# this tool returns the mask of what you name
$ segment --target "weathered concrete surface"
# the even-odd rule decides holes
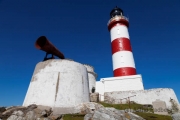
[[[90,102],[99,102],[99,93],[90,93]]]
[[[97,75],[94,71],[94,68],[92,66],[85,64],[84,65],[86,68],[88,73],[89,85],[89,92],[92,93],[92,88],[95,87],[96,87],[96,81]]]
[[[152,102],[152,103],[154,111],[155,114],[168,115],[167,109],[165,101],[159,100],[160,99],[155,99],[157,100]]]
[[[118,104],[122,102],[123,103],[127,102],[126,101],[125,99],[121,101],[119,100],[125,98],[126,98],[130,96],[135,96],[130,98],[130,101],[133,101],[140,104],[153,104],[151,103],[157,99],[164,101],[165,101],[167,108],[171,108],[170,98],[173,99],[179,104],[178,100],[173,90],[174,89],[164,88],[158,88],[156,89],[143,90],[133,91],[124,91],[110,92],[106,92],[105,95],[105,102],[109,102],[112,103],[110,102],[116,103]]]
[[[85,102],[89,102],[89,96],[88,75],[86,67],[85,68],[83,64],[78,63],[71,60],[62,59],[64,60],[51,59],[37,64],[35,69],[24,101],[23,106],[27,106],[31,104],[35,104],[44,106],[48,106],[53,108],[57,108],[62,107],[62,108],[67,107],[73,107],[81,103]]]

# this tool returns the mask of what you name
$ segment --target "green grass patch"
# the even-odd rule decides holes
[[[84,120],[84,116],[86,115],[78,114],[67,114],[63,116],[63,120]]]
[[[101,102],[98,103],[101,104],[105,107],[113,107],[120,110],[130,109],[137,110],[141,110],[153,112],[153,109],[151,108],[146,108],[142,105],[141,104],[131,103],[130,105],[128,104],[112,104]]]
[[[131,108],[131,109],[136,110],[141,109],[139,110],[143,110],[146,112],[133,112],[136,114],[147,120],[172,120],[171,116],[163,115],[153,114],[153,113],[153,109],[151,108],[144,108],[144,106],[140,104],[135,104],[137,103],[130,104],[130,107],[129,104],[112,104],[101,102],[98,103],[101,104],[105,107],[113,107],[120,110],[123,110]],[[152,112],[152,113],[147,113],[147,111],[148,111]]]
[[[147,120],[172,120],[172,117],[170,116],[165,115],[161,115],[150,113],[136,112],[134,113],[142,117]]]

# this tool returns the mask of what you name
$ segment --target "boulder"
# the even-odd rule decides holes
[[[12,107],[6,108],[6,112],[5,110],[0,116],[0,119],[7,119],[12,115],[13,115],[11,118],[11,119],[15,117],[16,116],[18,115],[14,115],[13,114],[14,113],[15,114],[14,111],[24,111],[26,108],[27,107],[18,106],[14,106]],[[18,112],[18,113],[19,113],[20,112]]]
[[[22,111],[18,110],[19,111],[14,111],[11,116],[6,119],[9,120],[25,120],[24,116],[23,118],[24,114]]]
[[[143,118],[133,113],[124,111],[125,110],[118,110],[114,108],[101,108],[96,110],[92,113],[89,113],[85,115],[84,120],[144,120]]]
[[[56,115],[52,114],[52,108],[45,106],[40,106],[33,104],[26,107],[18,106],[13,106],[6,108],[4,107],[0,109],[0,120],[62,120],[62,114],[61,116],[59,112],[58,114],[60,115]]]
[[[175,113],[171,115],[173,120],[180,120],[180,113]]]
[[[76,113],[85,114],[92,113],[96,110],[102,108],[103,108],[105,107],[100,104],[93,102],[86,102],[88,103],[83,103],[75,107],[76,111]]]
[[[0,113],[4,113],[2,112],[6,111],[6,108],[4,107],[0,107]]]

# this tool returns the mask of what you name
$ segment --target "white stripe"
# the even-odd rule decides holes
[[[118,25],[114,26],[110,31],[111,37],[111,42],[115,39],[123,37],[130,39],[129,38],[128,28],[126,26],[122,25]]]
[[[113,70],[118,69],[116,68],[127,67],[131,67],[135,68],[135,65],[133,55],[131,51],[120,51],[118,52],[117,52],[112,55],[113,65]]]

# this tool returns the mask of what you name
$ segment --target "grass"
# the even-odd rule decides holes
[[[140,104],[135,104],[137,103],[130,104],[130,107],[129,104],[120,104],[122,105],[118,104],[110,104],[102,102],[98,102],[101,104],[105,107],[113,107],[117,109],[122,110],[129,109],[129,107],[134,110],[136,110],[140,109],[145,111],[149,111],[152,112],[152,113],[140,112],[133,112],[136,114],[147,120],[172,120],[171,116],[163,115],[153,114],[153,113],[153,109],[149,108],[144,108],[144,106]]]
[[[143,113],[139,112],[136,112],[134,113],[142,117],[147,120],[172,120],[171,116],[161,115],[150,113],[145,113],[141,112]]]
[[[105,107],[113,107],[120,110],[131,109],[136,110],[140,110],[149,111],[153,113],[153,109],[151,108],[144,108],[144,106],[140,104],[133,103],[132,105],[132,102],[129,106],[129,104],[112,104],[101,102],[98,103],[101,104]]]
[[[76,114],[67,114],[63,116],[63,120],[84,120],[84,116],[86,115]]]
[[[110,104],[102,102],[99,102],[99,104],[101,104],[105,107],[113,107],[117,109],[122,110],[129,109],[129,107],[132,109],[136,110],[139,109],[147,111],[153,112],[153,109],[149,108],[149,109],[143,107],[143,105],[139,104],[130,104],[130,107],[129,104]],[[147,120],[172,120],[171,116],[161,115],[151,113],[139,112],[133,112],[136,114],[142,117]],[[66,114],[65,116],[64,114],[63,120],[84,120],[84,116],[86,115],[78,114]]]

